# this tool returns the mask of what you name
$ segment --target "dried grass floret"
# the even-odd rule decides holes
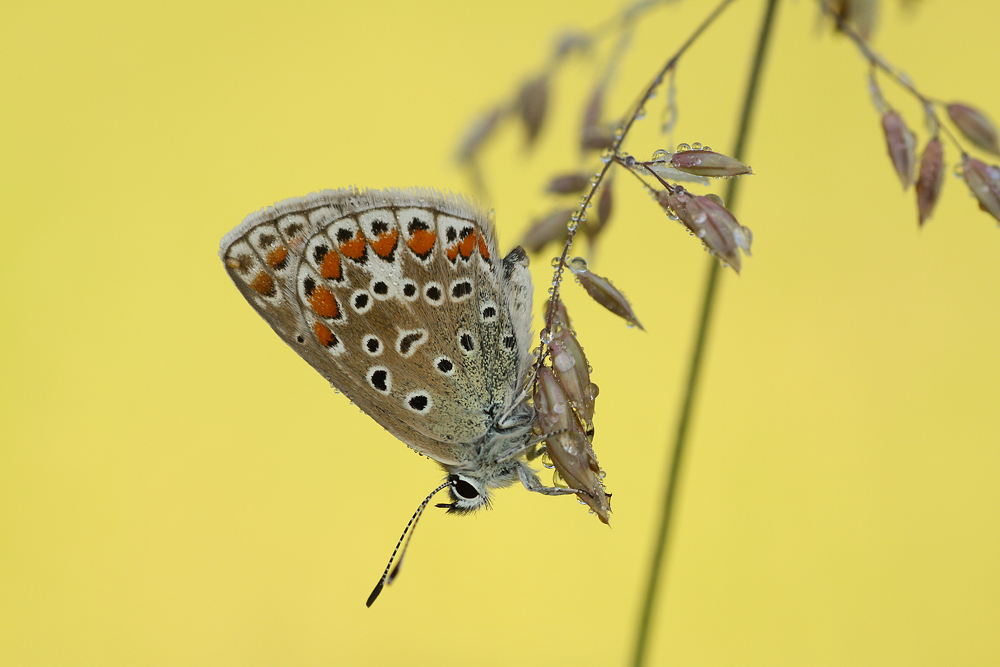
[[[937,202],[943,182],[944,172],[943,147],[941,141],[935,136],[928,141],[923,153],[918,176],[915,186],[917,200],[919,224],[922,226],[930,216]]]

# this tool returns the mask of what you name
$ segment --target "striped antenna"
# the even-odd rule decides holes
[[[431,500],[436,494],[450,485],[451,481],[446,481],[430,493],[420,504],[407,524],[395,548],[379,581],[366,601],[366,607],[370,607],[381,592],[385,585],[390,584],[398,574],[412,535],[412,530]],[[407,539],[395,568],[392,568],[393,562],[405,538]],[[409,532],[409,538],[406,537]],[[390,575],[390,567],[392,570]]]

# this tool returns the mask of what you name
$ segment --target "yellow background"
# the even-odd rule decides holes
[[[3,231],[0,417],[0,665],[623,664],[631,645],[707,259],[697,243],[660,213],[632,179],[618,173],[615,220],[592,266],[628,293],[648,333],[628,329],[567,284],[567,302],[601,388],[595,445],[615,501],[610,531],[570,498],[546,498],[514,488],[497,494],[494,510],[462,519],[428,511],[399,578],[369,610],[363,606],[404,523],[441,475],[335,393],[268,329],[230,283],[216,255],[218,240],[248,213],[275,201],[328,187],[424,185],[466,191],[470,184],[451,159],[466,124],[544,62],[561,27],[593,27],[615,10],[602,2],[511,0],[500,3],[325,2],[277,9],[277,3],[7,3],[0,19],[0,191]],[[1000,261],[1000,230],[950,174],[934,219],[918,231],[912,191],[902,195],[865,87],[866,66],[850,44],[818,28],[813,2],[782,3],[747,158],[757,174],[745,181],[737,212],[756,237],[742,276],[724,274],[651,650],[653,665],[983,665],[1000,663]],[[995,2],[925,1],[911,13],[890,2],[874,44],[932,96],[971,101],[1000,119]],[[484,161],[504,249],[551,203],[540,194],[547,176],[579,165],[574,139],[585,95],[602,61],[583,58],[561,72],[540,149],[528,155],[517,126],[502,131]],[[681,118],[674,139],[728,150],[763,2],[742,0],[689,52],[677,75]],[[691,0],[653,12],[642,21],[609,102],[618,114],[711,5]],[[657,131],[662,94],[625,148],[640,157],[669,144]],[[925,140],[918,105],[886,82],[886,93]],[[546,285],[551,252],[534,260],[536,285]]]

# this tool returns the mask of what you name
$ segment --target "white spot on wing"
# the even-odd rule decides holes
[[[415,390],[407,394],[403,401],[405,407],[412,412],[422,415],[427,414],[433,406],[433,401],[429,393],[424,390]]]
[[[371,366],[366,373],[366,380],[370,386],[376,391],[384,395],[389,395],[392,390],[392,379],[391,372],[384,366]],[[379,384],[385,388],[380,388]]]

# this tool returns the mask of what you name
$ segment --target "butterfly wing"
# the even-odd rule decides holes
[[[223,239],[219,253],[232,279],[247,300],[289,346],[378,423],[415,450],[449,466],[469,462],[495,419],[515,398],[527,372],[530,341],[530,283],[525,262],[498,262],[494,231],[488,217],[468,200],[427,190],[350,190],[323,191],[306,197],[286,200],[252,215]],[[527,317],[525,313],[525,278],[527,282]]]

